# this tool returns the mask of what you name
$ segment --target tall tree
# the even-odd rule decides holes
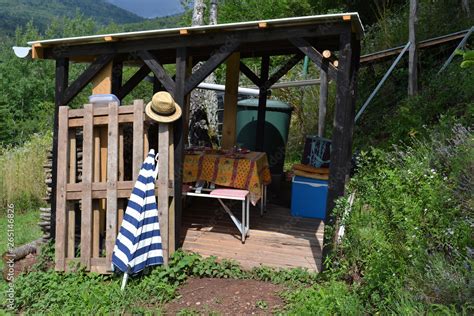
[[[206,146],[210,146],[216,140],[214,136],[217,134],[217,108],[218,104],[217,95],[215,91],[196,89],[191,93],[190,102],[190,113],[191,111],[189,126],[189,143],[192,145],[201,145],[203,142]],[[203,0],[195,0],[194,5],[192,19],[192,26],[204,25],[204,15],[206,7]],[[211,1],[211,11],[210,22],[217,23],[217,1]],[[216,83],[215,75],[212,73],[203,81],[209,83]],[[195,71],[204,64],[200,62],[194,66],[193,71]]]
[[[217,14],[218,0],[211,0],[210,3],[210,11],[209,24],[212,25],[216,25],[217,23]]]

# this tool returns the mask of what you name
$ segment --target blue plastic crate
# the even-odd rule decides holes
[[[292,182],[292,188],[291,211],[292,216],[324,219],[326,215],[326,207],[328,188],[328,180],[319,180],[298,176],[294,176]]]

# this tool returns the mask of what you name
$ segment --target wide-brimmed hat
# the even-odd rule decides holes
[[[163,91],[161,91],[154,94],[152,98],[152,101],[148,103],[145,109],[145,113],[152,119],[158,122],[167,123],[173,122],[180,118],[182,114],[182,110],[180,106],[176,103],[170,93]]]

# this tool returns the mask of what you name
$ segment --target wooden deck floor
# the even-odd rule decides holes
[[[182,233],[181,240],[183,250],[199,253],[204,256],[216,256],[220,259],[232,259],[238,261],[244,269],[248,269],[262,265],[283,268],[303,267],[313,271],[321,271],[321,262],[324,225],[322,220],[292,217],[289,209],[273,204],[268,204],[266,213],[260,217],[258,208],[250,208],[250,234],[244,245],[240,240],[240,234],[228,216],[215,200],[200,199],[192,201],[192,204],[187,206],[183,213]],[[234,214],[238,217],[241,212],[238,206]]]

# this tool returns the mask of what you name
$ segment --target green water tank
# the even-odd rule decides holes
[[[279,174],[283,173],[283,166],[285,158],[285,150],[287,141],[291,116],[293,109],[291,105],[278,100],[272,100],[268,99],[266,107],[264,138],[264,150],[267,154],[271,172],[273,174]],[[237,124],[236,128],[237,136],[237,143],[251,150],[256,150],[256,141],[257,119],[258,99],[245,99],[238,102],[237,115]]]

